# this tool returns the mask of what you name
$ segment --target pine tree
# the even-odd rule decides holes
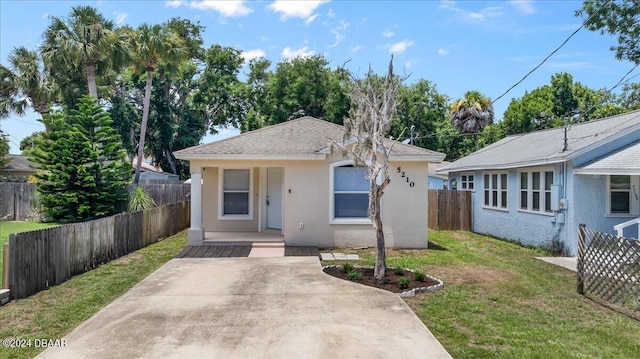
[[[51,127],[51,132],[43,135],[32,154],[32,160],[40,165],[40,170],[35,176],[38,180],[37,187],[42,199],[45,215],[53,221],[70,222],[94,219],[118,213],[123,207],[127,197],[125,187],[131,178],[131,169],[125,159],[125,153],[118,134],[111,125],[112,121],[109,116],[99,105],[95,99],[86,96],[80,99],[77,109],[51,114],[44,121]]]

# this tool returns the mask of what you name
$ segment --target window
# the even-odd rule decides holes
[[[619,175],[611,175],[609,182],[610,214],[631,214],[631,176]]]
[[[520,210],[545,213],[552,213],[551,206],[551,187],[553,183],[553,171],[533,171],[531,172],[520,172],[519,176],[520,182],[520,202],[519,206]]]
[[[368,197],[369,191],[369,183],[365,176],[365,168],[349,166],[334,167],[334,189],[334,214],[333,218],[337,219],[344,218],[368,218],[368,207],[369,201]]]
[[[474,189],[474,175],[466,174],[468,175],[461,175],[461,189],[464,190],[469,190],[473,191]]]
[[[507,173],[490,173],[488,174],[484,174],[484,206],[488,208],[504,209],[508,209],[507,192],[508,177]]]
[[[221,212],[222,216],[247,217],[251,215],[250,195],[251,181],[251,171],[248,169],[222,169],[222,199]]]

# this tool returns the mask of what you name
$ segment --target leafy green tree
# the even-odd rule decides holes
[[[142,124],[141,125],[134,181],[134,184],[138,184],[141,170],[141,166],[144,155],[144,147],[150,103],[153,75],[161,63],[170,68],[179,66],[177,65],[187,57],[187,51],[181,39],[168,26],[141,24],[137,30],[131,33],[132,38],[131,47],[135,56],[132,62],[134,71],[139,72],[146,72],[146,83],[143,104]]]
[[[331,122],[341,124],[348,113],[350,106],[349,98],[341,85],[340,70],[333,71],[328,67],[329,63],[323,56],[318,55],[307,57],[299,57],[279,63],[274,73],[268,77],[266,85],[268,96],[268,101],[265,108],[259,112],[266,115],[271,125],[303,116],[311,116]]]
[[[270,75],[268,69],[271,65],[271,61],[265,58],[258,58],[250,60],[248,65],[249,71],[246,82],[247,83],[245,97],[248,102],[248,106],[247,113],[244,120],[241,124],[241,131],[244,132],[258,129],[265,126],[269,123],[268,112],[268,93],[266,88],[266,84]]]
[[[35,148],[38,141],[42,139],[43,137],[44,132],[42,131],[37,131],[24,138],[20,141],[19,148],[22,152],[23,156],[24,155],[28,154],[31,150]]]
[[[68,19],[52,16],[51,21],[44,34],[44,42],[41,48],[43,59],[53,75],[64,78],[75,72],[76,74],[82,71],[86,72],[86,82],[90,96],[98,98],[96,75],[104,74],[113,69],[120,69],[129,59],[130,53],[124,31],[118,31],[113,21],[107,20],[95,8],[88,6],[77,6],[72,8]]]
[[[11,160],[6,156],[9,154],[10,148],[9,140],[7,135],[1,130],[0,131],[0,169],[5,167],[4,166]]]
[[[451,115],[450,119],[451,123],[459,132],[464,133],[473,134],[476,138],[476,150],[479,149],[478,133],[479,135],[485,127],[492,124],[494,115],[493,107],[489,98],[476,91],[469,91],[465,93],[464,97],[454,102],[451,106]]]
[[[127,155],[132,164],[137,152],[138,136],[140,132],[140,120],[141,116],[137,108],[142,108],[142,96],[137,95],[140,93],[134,83],[130,72],[125,70],[114,84],[114,94],[109,98],[110,105],[108,111],[113,121],[112,127],[120,134],[123,147]],[[140,99],[140,104],[135,103],[135,99]]]
[[[88,220],[114,214],[126,205],[127,195],[124,187],[130,181],[131,170],[125,159],[125,154],[118,135],[111,126],[112,121],[109,116],[92,97],[86,96],[81,98],[77,109],[64,112],[57,112],[46,116],[45,121],[51,126],[51,132],[43,134],[43,139],[37,141],[36,149],[31,152],[32,160],[40,165],[41,170],[35,174],[37,181],[37,189],[40,194],[46,216],[53,221],[70,222]]]
[[[391,123],[390,135],[398,139],[402,132],[405,139],[411,137],[411,126],[414,126],[414,137],[413,144],[417,146],[437,151],[443,150],[438,133],[446,127],[448,120],[448,106],[449,98],[445,95],[441,94],[437,91],[436,86],[429,81],[421,79],[417,82],[407,86],[406,85],[399,88],[399,97],[403,100],[398,102],[397,116]]]
[[[606,0],[585,0],[582,9],[576,11],[576,16],[582,16],[590,19],[585,26],[590,30],[597,31],[603,34],[607,33],[618,36],[618,46],[614,46],[610,49],[616,52],[616,59],[621,60],[625,59],[640,65],[640,7],[636,0],[620,0],[616,1]]]
[[[48,113],[57,93],[57,87],[53,82],[48,72],[44,68],[43,64],[39,55],[36,51],[29,50],[25,47],[17,47],[12,50],[8,57],[9,63],[8,68],[0,64],[3,81],[3,89],[0,95],[0,117],[6,117],[13,113],[22,116],[28,107],[43,116]]]
[[[243,121],[246,107],[245,95],[246,87],[244,83],[239,80],[238,76],[242,65],[244,61],[239,50],[229,47],[224,47],[220,45],[213,45],[205,52],[205,67],[199,79],[198,88],[194,101],[201,105],[207,119],[207,127],[211,133],[216,133],[215,127],[220,125],[225,126],[229,124],[239,128]]]

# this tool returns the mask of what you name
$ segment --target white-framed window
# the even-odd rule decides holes
[[[634,216],[640,214],[640,195],[639,191],[640,185],[640,176],[622,175],[609,175],[607,178],[607,214],[613,216]]]
[[[243,169],[230,168],[219,170],[219,219],[244,220],[248,220],[253,219],[252,212],[252,183],[253,178],[251,169]]]
[[[551,187],[553,184],[553,169],[535,169],[537,170],[519,172],[519,210],[526,211],[551,214]]]
[[[508,176],[507,172],[492,172],[488,173],[483,173],[484,207],[493,209],[508,210]]]
[[[460,189],[473,191],[475,190],[474,183],[474,174],[461,174]]]
[[[330,223],[335,224],[370,224],[371,222],[368,217],[369,193],[369,183],[366,177],[366,169],[361,167],[355,167],[351,161],[341,161],[331,165],[330,196]]]

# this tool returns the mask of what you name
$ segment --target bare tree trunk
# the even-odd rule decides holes
[[[89,93],[92,97],[96,99],[98,98],[96,81],[95,70],[95,65],[93,64],[88,64],[86,69],[87,73],[87,81],[89,92]]]
[[[138,148],[137,161],[134,180],[134,185],[138,185],[139,181],[141,169],[142,159],[144,155],[144,145],[147,127],[148,116],[150,104],[150,98],[153,75],[153,71],[147,71],[147,79],[146,83],[144,100],[143,109],[143,113],[139,143]]]
[[[372,202],[375,209],[372,222],[376,235],[377,254],[374,272],[374,278],[377,283],[384,283],[386,268],[386,257],[385,242],[383,228],[383,224],[381,219],[380,210],[381,206],[380,195],[376,193],[375,197]],[[377,188],[375,192],[378,192]]]

